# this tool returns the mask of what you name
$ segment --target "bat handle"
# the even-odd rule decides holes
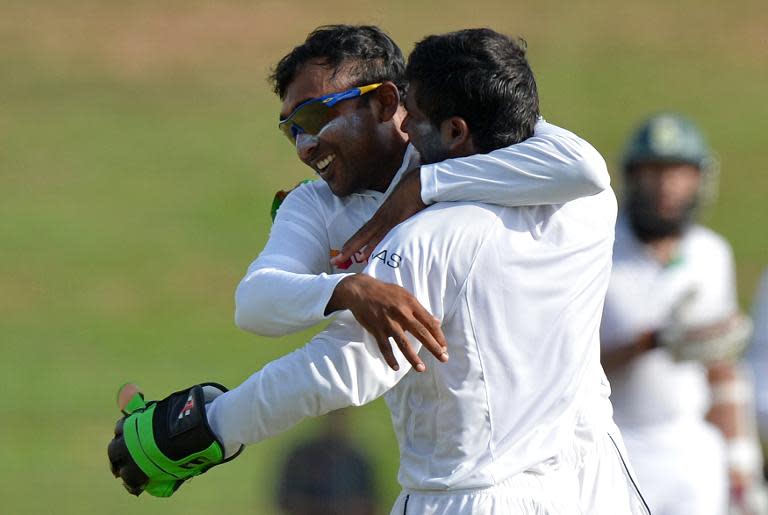
[[[143,394],[138,386],[133,383],[126,383],[118,389],[117,402],[118,406],[122,413],[127,416],[138,409],[146,407],[146,403]]]

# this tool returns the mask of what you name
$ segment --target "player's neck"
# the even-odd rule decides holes
[[[389,146],[381,152],[382,159],[380,161],[379,172],[375,174],[377,180],[370,185],[369,189],[382,192],[386,191],[403,163],[408,143],[407,141],[399,138],[394,138]]]
[[[680,236],[668,236],[662,238],[656,239],[647,243],[648,248],[655,259],[663,266],[669,265],[676,258],[680,242]]]

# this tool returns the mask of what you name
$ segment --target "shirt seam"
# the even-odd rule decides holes
[[[486,409],[488,416],[489,439],[488,444],[488,450],[492,462],[495,463],[496,459],[494,448],[492,444],[494,431],[491,415],[490,401],[487,386],[485,369],[481,353],[479,351],[477,334],[472,310],[468,309],[468,316],[472,333],[473,341],[483,379],[482,383]],[[500,212],[496,212],[493,221],[488,224],[488,229],[484,232],[481,242],[476,251],[460,289],[450,309],[446,313],[443,320],[447,319],[454,314],[459,305],[460,299],[466,295],[469,280],[472,276],[479,256],[488,240],[489,233],[494,230],[501,221]],[[492,471],[490,472],[493,483],[497,484],[497,479]],[[509,208],[502,208],[505,210]]]

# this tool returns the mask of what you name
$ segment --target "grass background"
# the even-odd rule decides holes
[[[732,241],[737,261],[741,303],[748,308],[759,274],[768,261],[768,176],[764,157],[768,118],[768,11],[762,1],[597,2],[545,0],[525,5],[487,0],[461,3],[429,2],[183,1],[0,0],[0,419],[0,512],[11,514],[273,513],[274,477],[289,446],[319,429],[317,421],[307,421],[280,437],[249,449],[241,458],[194,481],[171,500],[129,497],[108,472],[105,451],[117,413],[113,403],[117,385],[132,378],[156,396],[207,379],[235,386],[263,364],[308,340],[311,332],[273,341],[240,332],[232,323],[234,287],[266,239],[272,193],[310,175],[275,128],[279,105],[265,81],[270,66],[318,24],[343,22],[380,24],[408,51],[422,36],[470,26],[487,26],[526,38],[546,117],[589,138],[614,168],[624,137],[641,116],[663,109],[681,110],[699,122],[722,160],[720,201],[706,213],[705,222]],[[380,401],[351,413],[355,441],[368,449],[376,465],[383,514],[396,496],[397,451],[384,405]]]

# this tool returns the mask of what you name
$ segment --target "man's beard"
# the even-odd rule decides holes
[[[426,136],[421,138],[419,148],[417,148],[421,159],[421,164],[426,165],[443,161],[451,157],[448,151],[444,147],[440,138],[439,133],[431,133]]]
[[[671,219],[659,216],[655,199],[637,190],[626,196],[626,210],[632,230],[640,241],[646,243],[670,237],[680,237],[694,221],[697,208],[697,198],[692,199],[682,208],[677,216]]]

